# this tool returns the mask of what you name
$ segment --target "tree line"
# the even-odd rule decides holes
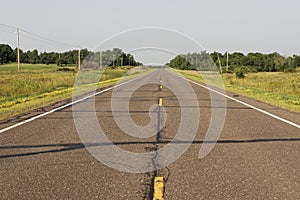
[[[20,63],[39,64],[56,64],[59,66],[74,65],[78,65],[78,50],[72,50],[60,53],[56,52],[41,52],[39,53],[37,49],[32,50],[24,51],[20,49]],[[108,50],[100,52],[93,52],[86,49],[81,49],[80,54],[81,59],[89,60],[89,62],[93,62],[99,65],[104,66],[110,66],[114,67],[130,65],[131,66],[135,66],[142,65],[142,63],[136,61],[133,55],[124,53],[121,49],[115,48],[112,50]],[[7,44],[0,44],[0,64],[6,64],[8,63],[17,62],[17,49],[13,49]]]
[[[222,53],[217,52],[209,53],[204,51],[199,53],[189,53],[184,55],[180,55],[173,58],[169,63],[165,64],[173,68],[188,70],[199,70],[208,71],[212,70],[215,71],[216,69],[223,72],[232,72],[238,69],[242,69],[248,72],[289,72],[293,71],[300,66],[300,55],[295,55],[287,57],[283,56],[276,52],[268,54],[258,53],[252,53],[244,54],[239,52],[229,53]]]

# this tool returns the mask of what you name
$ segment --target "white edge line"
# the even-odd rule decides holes
[[[96,96],[112,89],[119,87],[123,85],[131,82],[141,78],[145,76],[141,76],[124,82],[113,86],[100,91],[92,94],[85,97],[64,105],[54,109],[28,119],[13,125],[0,130],[0,134],[17,127],[22,125],[40,118],[47,115],[71,106],[78,103],[90,98],[94,96]]]
[[[0,130],[0,134],[17,127],[47,115],[63,109],[83,101],[94,96],[96,96],[110,90],[121,86],[143,77],[142,75],[142,77],[138,77],[128,81],[122,83],[111,87],[100,91],[96,93],[89,95],[83,98],[64,105],[49,111],[36,116],[26,120],[13,125]],[[300,125],[280,117],[268,112],[263,110],[244,102],[234,98],[203,85],[199,83],[173,73],[173,74],[190,82],[207,89],[218,94],[223,96],[234,101],[258,111],[267,115],[274,118],[300,129]]]
[[[246,106],[264,114],[281,121],[286,123],[290,125],[300,129],[300,125],[285,119],[281,117],[280,117],[268,112],[254,106],[237,99],[236,99],[225,94],[208,87],[197,82],[191,80],[187,78],[180,76],[174,72],[173,73],[173,74],[186,80],[197,85],[209,90],[227,98],[234,101]]]

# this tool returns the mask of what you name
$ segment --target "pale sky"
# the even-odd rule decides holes
[[[296,0],[210,0],[180,0],[108,0],[104,1],[98,0],[21,0],[1,0],[0,24],[4,24],[23,29],[50,39],[84,47],[93,50],[100,43],[108,38],[121,32],[143,27],[158,27],[178,31],[194,39],[208,51],[232,52],[237,51],[245,53],[252,52],[260,52],[267,53],[276,51],[284,55],[300,54],[300,28],[299,24],[300,18],[300,1]],[[128,51],[133,49],[144,48],[143,45],[170,50],[176,53],[185,53],[189,51],[198,51],[186,42],[176,37],[167,31],[159,31],[155,33],[151,31],[142,31],[132,32],[131,36],[126,36],[124,40],[117,39],[111,44]],[[64,51],[75,47],[46,42],[38,39],[31,39],[21,33],[21,49],[37,49],[41,51]],[[167,59],[162,53],[152,54],[148,51],[142,55],[134,52],[141,62],[151,62],[151,56],[156,59],[152,63],[163,63]],[[0,43],[6,43],[16,47],[16,38],[14,34],[6,32],[6,28],[0,26]]]

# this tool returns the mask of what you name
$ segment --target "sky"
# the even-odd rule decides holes
[[[208,1],[198,0],[108,0],[26,0],[1,0],[0,24],[17,27],[60,43],[47,42],[21,32],[20,43],[22,49],[37,49],[41,51],[63,51],[79,47],[85,47],[91,50],[118,47],[135,55],[140,61],[150,63],[152,58],[154,63],[162,63],[176,54],[205,50],[211,52],[215,51],[224,52],[261,52],[265,53],[278,52],[285,56],[300,54],[300,13],[298,9],[300,5],[300,1],[296,0],[212,0]],[[6,43],[16,47],[16,37],[14,33],[8,33],[6,28],[0,25],[0,43]],[[144,51],[136,49],[145,49]],[[61,43],[69,43],[67,45]]]

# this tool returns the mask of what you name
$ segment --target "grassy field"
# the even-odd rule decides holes
[[[295,73],[272,72],[252,73],[246,74],[246,77],[243,79],[237,79],[234,74],[222,74],[222,78],[224,83],[225,89],[228,91],[234,92],[239,94],[265,102],[278,107],[290,110],[296,112],[300,112],[300,72],[299,70]],[[188,71],[176,70],[182,74],[186,77],[198,81],[203,82],[203,78],[200,77],[198,71]]]
[[[22,64],[20,73],[17,72],[17,64],[9,64],[7,65],[0,65],[0,120],[44,106],[53,103],[72,97],[73,88],[76,75],[75,70],[74,72],[75,67],[69,66],[70,71],[59,71],[60,68],[55,65],[48,65],[38,64],[34,65],[30,64]],[[119,81],[122,76],[131,68],[127,67],[122,67],[124,68],[113,69],[107,69],[102,75],[97,87],[103,87],[114,84]],[[92,71],[88,72],[84,72],[84,77],[89,76],[98,76],[98,73]],[[136,69],[135,72],[131,72],[130,77],[143,71]],[[80,82],[85,83],[83,78]]]

